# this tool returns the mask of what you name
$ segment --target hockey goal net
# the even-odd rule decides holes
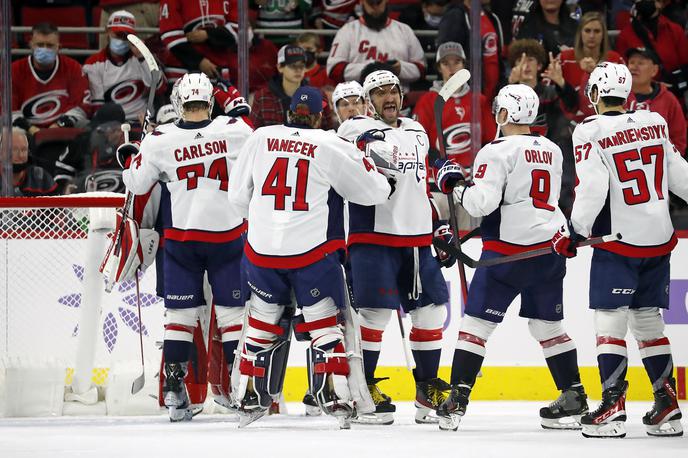
[[[0,416],[64,414],[60,397],[72,400],[82,395],[86,404],[103,403],[112,380],[112,366],[118,364],[134,374],[140,370],[136,286],[134,281],[117,285],[109,295],[104,292],[104,280],[98,269],[108,243],[107,234],[115,225],[115,210],[123,205],[124,196],[111,193],[91,193],[74,196],[0,199]],[[149,365],[153,371],[160,355],[155,343],[162,331],[162,302],[155,294],[155,277],[152,270],[141,278],[141,299],[145,354],[153,362]],[[46,411],[27,409],[17,399],[33,396],[41,383],[50,384],[54,399],[47,400],[53,405]]]

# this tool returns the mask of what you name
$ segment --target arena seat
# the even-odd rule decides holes
[[[37,7],[23,6],[21,9],[21,23],[25,26],[32,26],[39,23],[48,21],[58,26],[83,27],[87,27],[86,10],[83,6],[51,7]],[[61,33],[60,41],[63,48],[69,48],[88,49],[89,46],[87,34],[83,33]],[[30,35],[26,35],[26,41],[30,41]]]

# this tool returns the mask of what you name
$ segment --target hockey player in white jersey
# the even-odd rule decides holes
[[[382,380],[374,377],[380,352],[383,332],[392,314],[401,307],[411,315],[412,327],[409,337],[415,365],[414,376],[416,383],[416,421],[422,423],[438,421],[431,413],[445,398],[450,386],[437,377],[448,298],[448,291],[438,262],[432,255],[430,246],[434,227],[436,236],[452,237],[448,226],[440,222],[431,200],[427,182],[427,159],[429,144],[426,132],[418,122],[399,116],[403,95],[399,79],[390,71],[376,71],[367,76],[363,85],[365,101],[371,117],[361,116],[345,121],[338,130],[339,136],[361,144],[371,140],[373,145],[381,140],[398,152],[399,160],[395,192],[390,199],[373,207],[349,204],[349,227],[348,242],[354,300],[361,317],[361,329],[364,353],[364,365],[370,392],[377,406],[376,416],[361,416],[356,421],[373,423],[392,424],[395,407],[377,385]],[[443,254],[440,260],[443,266],[450,266],[456,260]]]
[[[346,81],[348,82],[339,83],[335,88],[332,94],[332,101],[337,119],[340,124],[349,119],[356,116],[364,115],[366,111],[364,101],[363,87],[356,81]]]
[[[179,122],[159,126],[142,141],[139,153],[128,162],[123,178],[128,190],[137,195],[146,194],[156,182],[165,183],[170,203],[163,206],[171,214],[164,216],[164,298],[166,313],[163,354],[165,383],[163,389],[164,403],[168,408],[171,421],[191,420],[192,413],[184,384],[199,308],[205,305],[203,293],[203,277],[207,273],[216,309],[218,326],[223,334],[225,355],[231,359],[237,343],[243,315],[244,295],[240,262],[242,257],[245,226],[242,216],[226,202],[229,171],[240,149],[253,130],[240,118],[221,116],[211,120],[213,86],[204,74],[186,74],[178,85],[178,96],[172,99],[182,117]]]
[[[527,85],[517,84],[503,87],[497,96],[495,118],[503,136],[483,147],[475,157],[473,183],[469,184],[460,167],[449,161],[445,162],[438,174],[437,181],[442,191],[448,193],[474,217],[483,217],[481,228],[483,247],[481,259],[491,259],[549,246],[551,238],[566,219],[558,206],[561,183],[563,157],[560,148],[545,137],[530,133],[530,126],[537,116],[539,102],[536,93]],[[558,399],[539,411],[543,428],[562,429],[580,429],[580,416],[588,411],[587,398],[580,380],[575,344],[563,329],[563,280],[566,270],[564,260],[554,254],[498,265],[477,268],[470,285],[464,317],[461,324],[452,366],[450,397],[439,407],[440,429],[456,430],[469,402],[469,397],[484,358],[487,341],[496,327],[503,319],[509,306],[517,296],[521,297],[520,316],[527,318],[530,333],[540,343],[548,366],[557,387],[562,392]]]
[[[586,236],[619,232],[624,240],[596,246],[593,255],[590,276],[590,308],[595,310],[595,330],[597,338],[597,356],[603,391],[600,407],[582,418],[583,435],[587,437],[624,437],[627,357],[625,336],[629,327],[637,342],[641,357],[654,391],[654,406],[642,419],[649,435],[682,435],[681,414],[676,398],[676,387],[669,339],[664,334],[664,323],[660,309],[668,309],[670,280],[669,274],[670,254],[677,242],[669,213],[669,191],[688,201],[688,165],[670,142],[666,122],[659,114],[644,110],[626,111],[623,107],[631,89],[631,74],[625,65],[602,62],[591,74],[586,92],[598,115],[589,116],[575,128],[573,138],[578,183],[570,220],[552,240],[554,248],[562,256],[575,257],[577,242]]]
[[[281,387],[286,367],[291,329],[288,309],[293,297],[302,312],[303,322],[293,326],[296,332],[310,334],[309,361],[309,388],[323,412],[337,417],[345,428],[353,411],[352,395],[347,380],[350,370],[343,338],[340,309],[345,306],[345,286],[340,256],[345,247],[343,220],[343,199],[363,205],[375,205],[387,200],[392,190],[385,177],[379,173],[372,159],[357,154],[356,147],[335,135],[318,128],[322,117],[322,96],[317,88],[302,86],[293,94],[287,124],[258,128],[245,144],[230,178],[232,185],[228,195],[231,204],[237,206],[249,222],[246,246],[246,274],[251,293],[247,314],[247,327],[243,332],[243,345],[239,366],[241,380],[233,396],[238,401],[243,426],[264,415]]]

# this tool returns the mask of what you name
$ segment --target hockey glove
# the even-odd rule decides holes
[[[438,188],[445,194],[450,194],[457,185],[466,181],[466,177],[463,172],[461,167],[456,163],[450,160],[442,159],[437,159],[435,162],[435,166],[438,170],[436,181]]]
[[[72,116],[68,115],[62,115],[57,119],[56,123],[58,127],[67,128],[72,128],[76,126],[76,118]]]
[[[388,178],[394,178],[398,170],[399,153],[397,147],[382,141],[374,141],[365,145],[364,150],[365,156],[370,158],[375,164],[379,172]]]
[[[131,159],[133,157],[139,153],[139,148],[140,142],[136,142],[132,143],[125,143],[119,146],[116,151],[116,158],[118,163],[122,169],[128,169],[130,165]]]
[[[567,258],[571,258],[577,256],[577,247],[580,242],[586,238],[574,232],[570,222],[566,223],[568,224],[563,225],[557,233],[553,237],[551,242],[553,251],[559,255]]]
[[[443,221],[439,221],[435,224],[439,224],[437,228],[434,231],[433,236],[441,238],[446,242],[451,245],[453,242],[454,234],[450,227],[447,223]],[[451,267],[456,261],[456,257],[439,249],[435,248],[437,254],[436,258],[442,267]]]
[[[226,115],[233,117],[247,116],[250,114],[251,108],[247,102],[241,95],[236,88],[232,86],[230,82],[226,80],[219,79],[214,88],[213,95],[216,101],[222,108]]]
[[[359,134],[355,141],[356,146],[359,150],[364,151],[367,144],[374,141],[384,141],[385,137],[385,133],[378,129],[372,129]]]

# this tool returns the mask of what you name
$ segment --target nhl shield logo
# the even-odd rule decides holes
[[[310,292],[311,296],[315,298],[320,296],[320,291],[316,288],[314,288],[310,290]]]
[[[239,299],[241,296],[241,291],[239,290],[233,290],[232,293],[232,297],[235,299]]]

